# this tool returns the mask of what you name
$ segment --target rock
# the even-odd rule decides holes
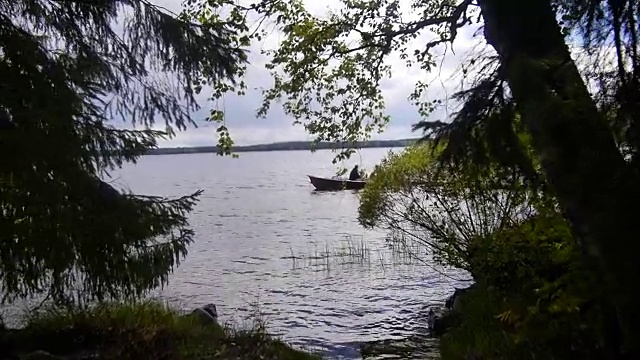
[[[429,330],[429,334],[434,337],[434,331],[437,327],[439,319],[440,319],[446,315],[447,311],[446,309],[440,306],[431,306],[427,315],[427,325]]]
[[[443,335],[460,320],[460,297],[474,288],[475,284],[466,288],[456,289],[454,293],[445,301],[445,310],[439,313],[430,310],[429,324],[431,336],[440,337]]]
[[[436,337],[440,337],[447,333],[447,331],[457,324],[460,318],[459,314],[451,311],[447,311],[446,313],[441,316],[437,316],[434,321],[433,327],[431,330],[431,336]]]
[[[218,317],[217,308],[214,304],[208,304],[201,308],[217,320]]]
[[[436,317],[435,311],[434,311],[433,307],[429,309],[429,312],[427,316],[427,324],[430,331],[433,329]]]
[[[453,310],[454,303],[458,297],[465,289],[456,289],[452,295],[448,297],[445,303],[445,307],[449,310]]]
[[[446,300],[445,307],[449,310],[455,311],[459,311],[459,305],[460,307],[459,300],[460,296],[474,288],[475,284],[474,284],[466,288],[464,288],[456,289],[452,295]]]
[[[218,320],[218,315],[216,306],[213,304],[208,304],[204,306],[197,308],[192,311],[190,315],[196,316],[202,321],[206,324],[219,325]]]

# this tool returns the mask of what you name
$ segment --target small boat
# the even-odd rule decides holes
[[[350,180],[342,178],[325,178],[308,175],[309,179],[312,184],[317,190],[326,191],[349,190],[358,190],[362,189],[366,185],[366,181],[362,180]]]

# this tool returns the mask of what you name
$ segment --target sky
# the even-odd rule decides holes
[[[213,146],[217,143],[216,125],[202,121],[212,107],[219,106],[225,111],[226,124],[230,131],[233,139],[237,145],[247,145],[287,141],[312,140],[301,125],[293,125],[293,118],[286,116],[279,105],[274,104],[266,119],[256,118],[256,111],[262,101],[261,88],[268,88],[272,82],[271,76],[264,66],[268,59],[260,54],[260,48],[277,46],[279,34],[275,33],[261,43],[254,43],[250,49],[248,70],[245,78],[248,88],[246,95],[241,97],[229,94],[217,104],[206,101],[208,90],[204,89],[199,101],[202,109],[192,115],[199,127],[190,127],[184,131],[177,132],[175,137],[169,140],[160,140],[159,147]],[[391,120],[383,134],[375,134],[373,139],[395,139],[420,136],[411,130],[411,125],[421,120],[415,106],[409,102],[408,97],[412,91],[417,80],[427,81],[431,83],[427,94],[428,100],[443,99],[445,106],[432,113],[429,120],[437,120],[446,121],[458,105],[446,98],[458,89],[459,79],[451,77],[460,67],[462,59],[468,57],[471,51],[483,45],[481,36],[472,36],[478,31],[478,26],[464,28],[453,45],[453,54],[450,49],[446,54],[440,57],[441,67],[430,73],[421,72],[417,67],[407,68],[395,53],[390,56],[387,62],[393,66],[393,78],[382,81],[381,86]],[[321,16],[329,9],[337,9],[340,5],[339,0],[306,0],[307,7],[313,14]],[[152,0],[152,2],[176,13],[181,12],[182,0]],[[402,0],[407,7],[411,1]],[[444,47],[437,51],[442,54]]]

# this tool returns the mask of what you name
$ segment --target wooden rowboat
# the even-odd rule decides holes
[[[315,188],[320,191],[327,191],[350,190],[358,190],[362,189],[366,185],[366,181],[362,180],[350,180],[339,178],[327,178],[319,177],[308,175],[310,181]]]

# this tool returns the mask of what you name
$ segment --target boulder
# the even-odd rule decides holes
[[[460,297],[475,287],[475,284],[466,288],[456,289],[452,295],[446,300],[444,311],[438,312],[430,310],[430,316],[429,322],[430,332],[432,336],[439,337],[443,335],[460,320]]]
[[[474,285],[468,286],[470,287],[456,289],[452,295],[446,300],[445,307],[449,310],[456,310],[456,312],[459,308],[459,297],[463,294],[469,291],[473,286]]]
[[[446,315],[446,309],[440,306],[431,306],[427,315],[427,326],[431,335],[432,333],[433,335],[434,329],[438,320],[439,319]]]
[[[216,306],[213,304],[208,304],[204,306],[194,309],[190,314],[191,316],[195,316],[201,321],[205,324],[219,325],[218,320],[218,315]]]

